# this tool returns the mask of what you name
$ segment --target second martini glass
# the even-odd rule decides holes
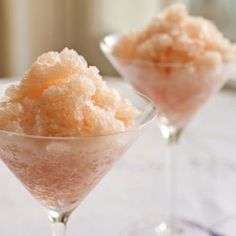
[[[64,236],[68,219],[72,212],[110,169],[114,163],[129,147],[135,140],[146,125],[155,118],[156,111],[154,105],[146,98],[136,93],[131,89],[113,82],[111,82],[111,86],[115,88],[124,96],[129,99],[141,112],[137,119],[137,125],[133,128],[129,130],[108,135],[99,136],[77,137],[52,137],[28,135],[4,131],[0,130],[0,156],[2,160],[15,175],[24,185],[27,189],[48,211],[48,215],[53,227],[53,236]]]
[[[157,106],[158,122],[163,137],[168,145],[168,152],[173,150],[178,142],[183,131],[189,121],[208,100],[213,95],[218,91],[235,71],[235,62],[226,64],[209,65],[201,64],[163,64],[151,62],[147,60],[129,60],[125,58],[118,57],[112,54],[112,50],[114,46],[118,41],[120,37],[119,35],[109,35],[104,38],[100,45],[102,50],[109,60],[121,75],[125,79],[137,90],[151,98]],[[170,191],[170,202],[167,216],[160,220],[155,220],[132,231],[126,235],[154,236],[163,235],[192,235],[209,235],[211,232],[197,224],[192,223],[176,218],[174,214],[174,190],[173,181],[175,177],[173,174],[174,170],[172,156],[168,154],[170,166],[168,172]]]

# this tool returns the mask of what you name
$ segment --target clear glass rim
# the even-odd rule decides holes
[[[165,63],[151,62],[148,60],[142,59],[144,60],[138,59],[132,60],[128,58],[119,56],[112,54],[112,50],[111,50],[114,45],[114,43],[110,43],[109,45],[108,40],[110,39],[114,39],[112,40],[113,42],[115,38],[115,41],[124,35],[124,34],[115,33],[113,34],[109,34],[105,36],[101,39],[99,44],[101,49],[104,54],[108,54],[115,58],[117,58],[125,62],[132,62],[132,64],[136,64],[155,65],[156,67],[171,68],[169,67],[182,68],[186,68],[192,66],[207,66],[205,67],[212,66],[216,66],[218,65],[205,64],[205,65],[198,63]],[[230,62],[226,62],[219,64],[219,66],[226,65],[231,65],[232,63],[236,63],[236,60],[234,60]]]
[[[147,102],[147,103],[146,107],[151,106],[152,110],[153,110],[153,114],[148,121],[139,124],[129,129],[122,131],[110,134],[89,136],[45,136],[26,134],[17,132],[2,130],[0,130],[0,135],[3,134],[9,136],[14,136],[24,138],[28,138],[42,140],[59,140],[63,141],[72,140],[77,140],[96,139],[100,138],[111,137],[119,135],[126,134],[138,131],[142,129],[154,120],[155,120],[156,116],[156,107],[154,103],[146,96],[138,92],[131,88],[129,88],[131,91],[140,97]]]

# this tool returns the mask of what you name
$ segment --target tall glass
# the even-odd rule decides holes
[[[42,204],[47,211],[52,225],[54,236],[64,236],[67,222],[71,213],[110,169],[118,158],[126,151],[135,140],[146,125],[154,119],[156,115],[155,107],[148,99],[141,95],[136,93],[131,89],[126,86],[119,85],[111,82],[111,85],[118,90],[120,94],[130,99],[133,103],[141,112],[137,119],[137,125],[133,128],[129,130],[109,135],[100,136],[78,137],[49,137],[28,135],[4,131],[0,130],[0,156],[2,160],[7,166],[24,185],[29,192]]]
[[[158,235],[207,235],[208,233],[203,232],[205,229],[197,224],[178,219],[174,214],[175,199],[174,186],[175,173],[173,154],[172,153],[177,146],[182,133],[188,123],[191,119],[206,102],[213,95],[218,91],[235,71],[235,62],[224,64],[163,64],[151,62],[147,60],[132,60],[115,56],[111,51],[121,36],[118,35],[109,35],[102,40],[100,45],[102,50],[112,64],[122,76],[126,80],[137,90],[151,98],[156,105],[158,117],[158,122],[162,135],[168,146],[167,160],[170,165],[166,174],[169,184],[169,205],[168,210],[162,220],[151,222],[149,226],[145,225],[132,233],[127,235],[143,235],[147,236]]]

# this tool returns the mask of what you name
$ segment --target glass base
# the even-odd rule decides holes
[[[236,216],[231,216],[233,217],[228,217],[224,219],[220,222],[218,222],[212,226],[212,229],[217,232],[217,236],[235,236],[236,234]]]
[[[151,219],[147,221],[141,221],[137,223],[132,227],[130,228],[125,232],[120,235],[122,236],[220,236],[209,229],[196,223],[189,221],[180,219],[176,219],[163,221],[159,221],[155,219]]]

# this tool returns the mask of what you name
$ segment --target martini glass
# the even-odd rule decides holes
[[[2,160],[7,166],[24,185],[29,192],[44,206],[48,213],[49,218],[52,224],[53,232],[53,236],[64,236],[66,228],[66,224],[70,215],[73,211],[102,178],[111,168],[115,162],[130,146],[135,140],[146,125],[154,119],[156,115],[155,106],[145,97],[136,93],[128,87],[114,82],[109,83],[120,92],[120,94],[130,99],[133,103],[141,112],[137,119],[137,125],[129,130],[109,135],[82,137],[52,137],[28,135],[4,131],[0,131],[0,156]]]
[[[115,56],[112,52],[114,45],[119,41],[120,35],[108,35],[101,41],[100,46],[107,58],[122,76],[126,80],[138,91],[146,95],[151,98],[157,107],[158,123],[162,135],[168,146],[167,151],[167,161],[169,167],[166,174],[169,190],[169,208],[161,219],[156,218],[140,224],[134,230],[130,230],[126,235],[146,236],[171,235],[185,235],[198,236],[212,234],[209,230],[196,223],[187,221],[175,216],[175,187],[174,183],[175,179],[175,167],[176,158],[171,158],[178,145],[182,132],[190,120],[207,101],[213,95],[218,91],[235,71],[235,62],[224,64],[211,65],[209,64],[163,64],[151,62],[147,60],[135,60]]]

